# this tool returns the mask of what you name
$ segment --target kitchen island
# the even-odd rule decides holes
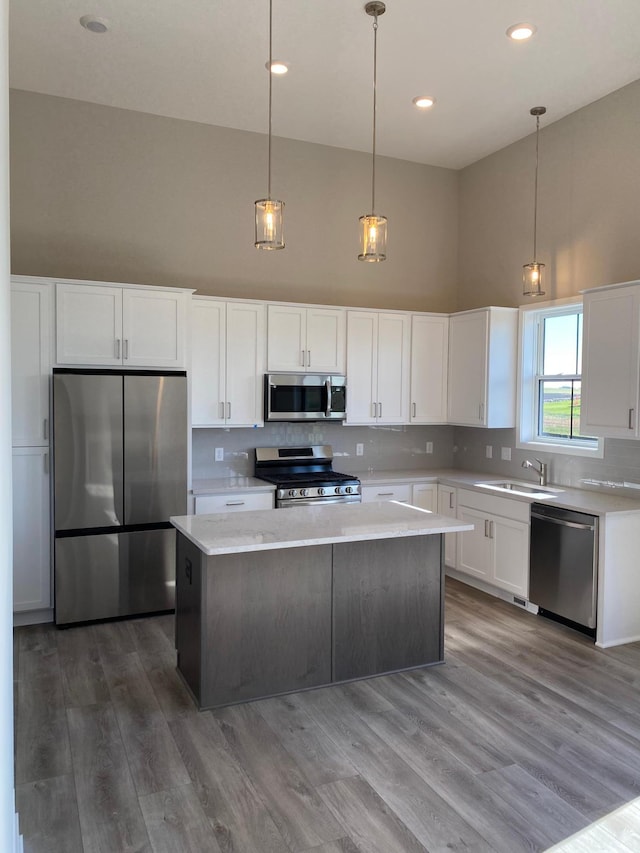
[[[176,640],[179,670],[201,710],[441,662],[443,661],[443,574],[441,534],[472,529],[471,525],[397,502],[303,507],[285,510],[175,517],[170,520],[178,531],[176,577]]]

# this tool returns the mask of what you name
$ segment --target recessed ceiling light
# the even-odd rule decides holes
[[[288,71],[288,65],[281,61],[273,60],[269,67],[269,62],[265,63],[265,67],[268,71],[270,67],[273,74],[280,75],[285,75]]]
[[[419,96],[412,99],[412,103],[417,107],[421,109],[427,109],[431,107],[436,103],[436,99],[430,96],[423,95],[425,96]]]
[[[102,34],[108,31],[108,22],[106,19],[90,15],[85,15],[80,18],[80,24],[86,29],[97,34]]]
[[[506,35],[513,40],[519,41],[531,38],[537,30],[534,24],[527,23],[519,23],[507,28]]]

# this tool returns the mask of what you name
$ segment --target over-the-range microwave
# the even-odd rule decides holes
[[[297,373],[266,374],[264,393],[265,421],[290,421],[305,420],[309,421],[344,420],[346,413],[346,376],[340,375]]]

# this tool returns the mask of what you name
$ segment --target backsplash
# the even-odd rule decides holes
[[[482,471],[500,476],[536,481],[536,474],[529,470],[523,470],[521,466],[525,459],[539,458],[548,464],[548,482],[574,488],[614,489],[621,494],[634,497],[639,497],[638,489],[623,487],[622,483],[636,483],[640,489],[640,442],[623,439],[605,439],[604,458],[600,459],[520,449],[516,448],[516,429],[489,430],[461,427],[455,427],[454,432],[454,467]],[[500,458],[502,447],[511,447],[512,461],[504,461]],[[493,449],[493,459],[486,458],[486,445],[491,445]],[[602,483],[617,484],[609,486],[590,484],[587,480],[596,480]]]
[[[260,446],[289,447],[327,444],[333,446],[335,470],[347,473],[358,473],[370,470],[379,471],[393,469],[410,471],[453,466],[453,428],[448,426],[344,426],[340,424],[305,423],[269,423],[262,428],[248,429],[193,429],[192,470],[194,479],[203,479],[253,475],[253,449]],[[215,447],[223,447],[224,462],[215,462]],[[364,456],[356,456],[357,443],[363,443]],[[426,442],[433,442],[433,453],[427,455]]]

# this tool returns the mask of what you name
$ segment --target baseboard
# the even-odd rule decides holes
[[[598,648],[605,649],[627,644],[639,642],[640,640],[640,636],[632,636],[632,637],[613,639],[615,640],[609,640],[605,643],[597,642],[595,644]]]
[[[13,617],[13,623],[14,627],[18,627],[39,624],[54,622],[54,613],[52,608],[47,608],[39,610],[14,612]]]

